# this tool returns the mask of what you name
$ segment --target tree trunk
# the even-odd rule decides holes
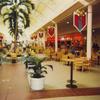
[[[16,23],[14,36],[14,52],[16,52],[17,45],[18,35],[18,18],[16,13]]]

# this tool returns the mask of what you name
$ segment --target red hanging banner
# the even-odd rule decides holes
[[[75,12],[73,14],[73,24],[76,29],[80,32],[86,27],[87,23],[87,14],[85,13],[79,12],[81,13],[77,12],[79,13]]]
[[[3,38],[3,34],[1,32],[0,34],[0,40],[4,39]]]
[[[32,34],[32,36],[30,37],[32,40],[36,40],[37,38],[37,34]]]
[[[50,26],[49,28],[48,26],[47,33],[48,33],[51,38],[54,34],[55,29],[54,26]]]
[[[36,40],[37,39],[37,35],[34,35],[34,39]]]
[[[43,36],[43,32],[40,32],[38,33],[40,38],[44,37]]]
[[[3,36],[0,36],[0,40],[4,39],[3,38]]]

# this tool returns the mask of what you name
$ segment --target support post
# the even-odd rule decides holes
[[[91,59],[92,51],[92,5],[89,5],[88,8],[88,14],[87,27],[87,58],[88,60]]]
[[[55,52],[59,51],[58,50],[58,27],[56,22],[55,24]]]
[[[45,35],[46,31],[44,29],[43,34],[43,46],[45,50],[46,48],[46,43],[45,45],[46,37]]]

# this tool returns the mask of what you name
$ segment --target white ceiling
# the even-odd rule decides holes
[[[31,23],[30,27],[24,30],[26,31],[24,33],[23,36],[19,39],[24,40],[28,40],[30,39],[30,35],[39,29],[46,24],[51,21],[63,12],[67,10],[69,8],[81,0],[31,0],[34,4],[35,5],[35,9],[33,10],[31,16],[30,14]],[[0,32],[4,33],[5,35],[6,33],[6,38],[10,40],[12,40],[8,33],[7,27],[5,31],[5,27],[4,25],[2,26],[1,24],[2,28],[0,28]],[[86,0],[82,0],[83,2]],[[1,20],[0,23],[2,23]]]
[[[76,0],[32,0],[32,1],[35,5],[35,9],[32,13],[31,18],[32,32],[34,32],[40,28],[44,25],[51,21],[60,14],[67,9],[73,5],[78,1]]]
[[[30,28],[29,28],[25,30],[25,34],[24,34],[22,38],[21,36],[21,40],[25,39],[27,36],[27,39],[30,39],[31,34],[35,32],[43,26],[54,19],[55,18],[60,14],[69,8],[73,5],[77,3],[79,1],[75,0],[31,0],[34,4],[35,5],[35,9],[33,10],[31,15],[30,16],[31,20],[31,24]]]

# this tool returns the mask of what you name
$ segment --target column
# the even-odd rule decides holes
[[[45,37],[46,31],[44,29],[43,34],[43,46],[45,50],[46,46],[45,43],[46,39],[46,35]]]
[[[92,5],[89,5],[88,8],[88,12],[87,25],[87,59],[91,59],[92,51]]]
[[[55,23],[55,52],[59,51],[58,50],[58,30],[57,23]]]

